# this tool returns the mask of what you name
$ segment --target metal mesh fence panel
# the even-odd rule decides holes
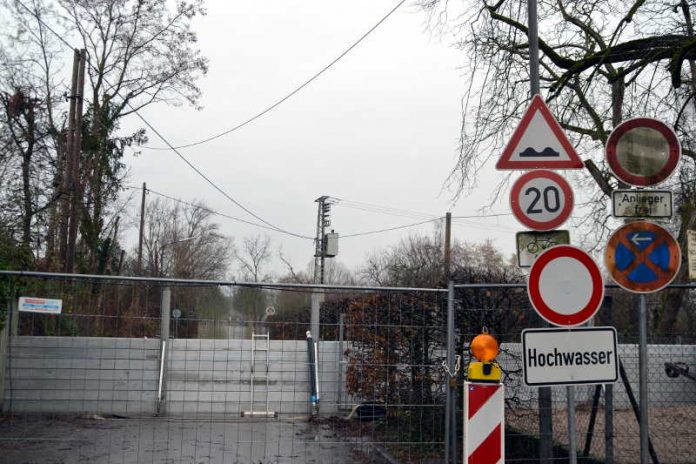
[[[194,284],[146,281],[108,281],[73,278],[23,278],[12,280],[12,302],[20,295],[63,300],[61,315],[13,312],[5,357],[0,443],[3,462],[185,463],[314,462],[341,463],[376,462],[393,459],[403,462],[429,462],[442,460],[444,381],[441,365],[444,355],[446,293],[438,291],[323,290],[320,334],[309,334],[311,288],[283,289],[273,286]],[[316,364],[309,353],[315,349]]]
[[[51,278],[11,278],[11,303],[21,296],[61,299],[64,307],[60,316],[16,311],[0,336],[2,409],[0,417],[0,452],[4,463],[110,463],[387,462],[418,463],[443,462],[445,455],[446,339],[446,290],[293,287],[280,284],[250,284],[141,280],[106,280],[55,276]],[[530,306],[524,285],[490,285],[483,287],[457,287],[454,300],[456,353],[464,356],[463,368],[457,375],[457,446],[462,447],[462,385],[470,341],[484,326],[499,339],[506,392],[506,463],[539,463],[539,390],[522,384],[521,330],[544,325]],[[652,296],[648,301],[652,316],[649,361],[650,436],[654,454],[660,463],[694,463],[696,432],[696,348],[691,289],[671,289],[685,307],[669,332],[658,329],[665,316],[665,301],[675,301],[674,295]],[[608,289],[606,302],[593,323],[618,327],[622,378],[614,386],[612,415],[605,415],[606,387],[575,386],[576,436],[580,463],[638,463],[639,426],[632,398],[638,399],[637,303],[632,296],[618,289]],[[554,462],[567,462],[568,429],[566,387],[553,387],[550,412],[553,422]],[[311,292],[322,292],[320,334],[309,333]],[[604,428],[608,420],[613,426],[609,435]]]
[[[524,285],[458,288],[456,296],[458,339],[458,352],[467,352],[467,344],[485,325],[501,342],[501,353],[498,359],[505,370],[504,382],[506,386],[506,462],[539,462],[539,416],[538,389],[525,386],[522,379],[522,349],[519,337],[523,329],[544,327],[544,323],[531,306]],[[607,433],[605,409],[606,387],[591,385],[575,387],[575,422],[578,463],[596,463],[600,462],[639,463],[639,425],[637,409],[639,396],[638,373],[638,303],[635,296],[620,289],[607,288],[605,302],[592,323],[598,326],[617,326],[619,338],[619,357],[622,374],[613,388],[612,430]],[[648,373],[650,413],[650,439],[656,463],[696,463],[696,452],[693,444],[696,440],[696,382],[692,371],[696,365],[696,348],[692,323],[689,314],[693,314],[693,307],[683,310],[684,318],[668,333],[659,333],[659,307],[664,306],[665,296],[655,295],[649,298],[651,336],[648,341]],[[551,462],[568,462],[567,446],[569,442],[566,387],[551,387],[554,453]],[[681,301],[690,302],[693,290],[681,288],[669,291],[680,293]],[[607,460],[607,435],[612,449]]]

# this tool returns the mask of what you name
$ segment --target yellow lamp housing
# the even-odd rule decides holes
[[[494,383],[500,383],[502,378],[502,370],[499,364],[495,361],[489,362],[473,361],[469,363],[467,371],[467,380],[471,382]]]

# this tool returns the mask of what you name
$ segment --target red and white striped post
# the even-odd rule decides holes
[[[505,460],[504,445],[504,386],[500,384],[485,384],[464,382],[464,464],[503,464]]]

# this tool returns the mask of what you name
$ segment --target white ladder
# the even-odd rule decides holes
[[[277,411],[270,411],[269,406],[269,362],[270,340],[269,334],[257,334],[252,332],[251,343],[251,358],[250,381],[250,404],[249,411],[241,411],[241,417],[277,417]],[[264,384],[265,404],[265,409],[260,411],[254,410],[255,398],[255,386]],[[258,373],[257,366],[262,368],[264,380],[257,382]],[[257,352],[266,354],[257,358]],[[261,363],[261,367],[256,365]]]

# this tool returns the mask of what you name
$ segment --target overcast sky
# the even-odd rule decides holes
[[[464,54],[451,46],[455,38],[431,34],[427,27],[427,15],[408,1],[373,33],[333,67],[285,103],[244,128],[209,143],[181,150],[188,159],[246,208],[276,226],[301,235],[315,236],[316,198],[325,195],[346,200],[333,207],[332,228],[342,235],[373,231],[423,221],[427,215],[442,216],[449,208],[454,216],[477,215],[482,206],[488,205],[495,182],[484,180],[473,193],[451,204],[453,192],[442,187],[456,159],[461,120],[460,101],[470,76],[463,74]],[[396,4],[397,0],[305,0],[301,2],[278,0],[254,1],[207,1],[208,15],[195,22],[202,52],[210,59],[210,73],[201,81],[203,110],[158,105],[141,112],[174,146],[206,138],[238,124],[280,99],[330,62],[368,30]],[[126,159],[131,171],[127,184],[139,187],[145,181],[149,188],[187,201],[200,200],[216,211],[258,222],[215,190],[170,151],[143,150],[141,156]],[[455,220],[454,237],[475,243],[490,238],[508,255],[514,251],[514,233],[519,227],[512,216]],[[338,260],[355,270],[370,253],[394,244],[410,233],[433,233],[432,223],[418,227],[341,239]],[[218,217],[223,233],[237,239],[265,232],[296,268],[304,268],[313,258],[313,242]],[[393,215],[355,208],[357,202],[416,212]],[[491,213],[510,213],[506,194],[494,207]],[[151,146],[164,146],[157,136],[149,132]],[[123,125],[125,129],[142,125],[133,117]],[[134,244],[135,229],[127,234],[128,243]],[[490,180],[496,173],[492,169],[483,173]],[[283,271],[276,257],[273,269]]]

